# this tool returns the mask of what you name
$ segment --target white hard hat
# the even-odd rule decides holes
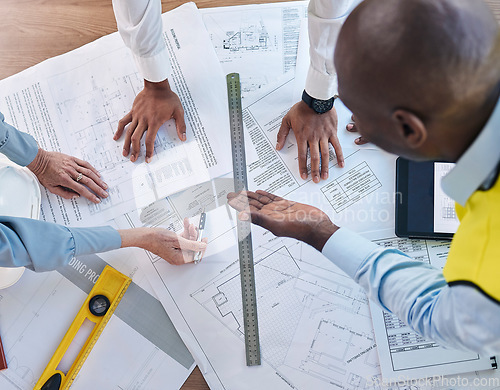
[[[40,187],[36,178],[27,168],[21,167],[12,162],[0,153],[0,215],[39,219],[41,199]],[[10,268],[0,267],[0,289],[8,287],[17,282],[20,278],[24,271],[24,267]]]

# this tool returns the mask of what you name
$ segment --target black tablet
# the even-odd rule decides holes
[[[396,194],[395,225],[396,235],[400,237],[442,239],[451,239],[457,228],[459,223],[455,213],[455,203],[441,190],[440,181],[455,164],[438,162],[416,162],[407,160],[400,157],[396,162]]]

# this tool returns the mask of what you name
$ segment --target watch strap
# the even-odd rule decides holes
[[[333,108],[333,104],[335,100],[336,96],[326,100],[316,99],[311,96],[304,90],[302,94],[302,100],[312,109],[318,114],[322,114],[329,111]]]

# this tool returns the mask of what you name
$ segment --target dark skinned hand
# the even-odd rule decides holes
[[[346,125],[346,127],[347,131],[352,132],[358,132],[358,130],[355,121],[355,117],[353,114],[351,118],[353,122]],[[366,137],[361,136],[354,140],[354,142],[358,145],[363,145],[370,142],[369,141]]]
[[[284,116],[280,129],[277,136],[277,142],[276,149],[281,150],[290,131],[292,129],[297,140],[299,171],[302,179],[306,180],[308,176],[307,169],[307,153],[309,148],[311,159],[311,174],[314,182],[318,183],[320,178],[324,180],[328,178],[329,168],[329,144],[333,145],[339,167],[344,167],[344,159],[342,151],[337,135],[337,128],[338,120],[335,108],[323,114],[318,114],[313,110],[304,102],[300,101],[292,107],[288,113]]]
[[[244,191],[237,194],[233,192],[228,194],[229,205],[238,211],[240,220],[247,220],[268,230],[277,236],[294,238],[307,243],[320,251],[321,251],[327,240],[339,228],[333,224],[325,213],[315,207],[287,200],[264,191],[259,190],[256,192]]]
[[[127,129],[125,135],[125,140],[123,148],[123,156],[127,157],[131,153],[130,161],[135,162],[140,154],[140,142],[145,132],[146,136],[145,142],[146,146],[146,162],[150,162],[152,158],[154,150],[154,142],[158,131],[162,124],[172,118],[175,120],[178,137],[182,141],[186,141],[186,127],[184,119],[184,112],[179,97],[171,90],[167,79],[158,83],[153,83],[145,80],[144,84],[144,88],[136,97],[133,104],[132,109],[126,116],[119,121],[117,130],[113,138],[114,140],[118,140],[122,135],[127,125],[130,124]]]

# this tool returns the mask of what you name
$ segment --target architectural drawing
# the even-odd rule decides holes
[[[222,48],[225,50],[234,51],[244,51],[271,50],[276,47],[271,40],[262,20],[261,18],[258,23],[244,21],[238,32],[230,31],[226,32],[227,38],[223,40]],[[276,43],[276,38],[274,40]]]
[[[256,91],[260,91],[286,73],[295,69],[301,20],[306,19],[307,7],[307,2],[295,2],[286,4],[246,5],[245,6],[202,9],[203,19],[209,33],[214,48],[223,68],[226,73],[239,72],[243,99],[250,94]]]
[[[153,190],[157,184],[166,181],[175,181],[176,177],[185,177],[195,173],[186,153],[182,152],[183,147],[177,137],[171,123],[158,132],[158,136],[155,140],[155,151],[154,160],[159,160],[159,156],[163,156],[169,151],[170,162],[148,172],[141,177],[131,174],[136,169],[128,158],[122,156],[122,142],[113,141],[113,136],[118,126],[118,121],[128,113],[135,97],[143,89],[143,81],[137,73],[131,69],[129,73],[122,76],[113,74],[112,68],[103,68],[100,73],[82,72],[80,67],[52,76],[48,81],[60,124],[65,129],[64,136],[71,149],[70,153],[92,163],[109,185],[109,196],[99,204],[87,203],[91,216],[124,202],[130,202],[138,196],[144,195]],[[123,50],[119,50],[109,54],[102,59],[103,63],[113,63]],[[141,141],[142,157],[145,153],[145,136]],[[75,83],[66,83],[67,79],[75,79]]]
[[[402,376],[418,378],[440,374],[445,370],[449,373],[458,373],[491,368],[489,357],[481,358],[478,354],[471,352],[444,348],[435,342],[425,338],[415,332],[394,314],[384,311],[372,302],[371,309],[375,331],[379,345],[382,370],[385,379],[393,379]],[[414,260],[426,263],[440,268],[446,260],[450,242],[444,242],[397,238],[389,238],[373,241],[381,246],[395,248],[411,256]]]
[[[9,369],[0,373],[0,389],[25,390],[32,389],[55,351],[93,285],[94,277],[90,278],[91,273],[98,276],[106,263],[102,258],[92,255],[72,260],[69,266],[58,272],[37,273],[27,270],[17,284],[0,292],[0,309],[3,314],[0,322],[7,361]],[[95,383],[96,367],[105,367],[109,374],[107,378],[99,378],[98,383],[106,389],[108,384],[129,383],[130,387],[125,388],[148,389],[153,381],[165,380],[165,374],[157,370],[158,366],[170,366],[181,372],[189,373],[193,360],[158,301],[134,282],[128,290],[96,345],[72,388],[79,389],[89,389],[89,381]],[[138,270],[133,256],[110,252],[105,258],[127,269],[130,276],[135,275],[137,281],[144,281],[145,276]],[[126,355],[133,354],[133,359],[120,357],[120,349],[129,350]],[[142,312],[141,318],[149,318],[143,322],[132,314]],[[158,324],[157,328],[147,327],[150,322]]]
[[[335,211],[337,213],[338,213],[382,186],[377,177],[366,163],[364,161],[351,169],[321,189],[321,190]]]
[[[378,374],[378,363],[366,297],[359,287],[343,274],[327,264],[307,261],[293,256],[291,252],[306,255],[311,254],[304,244],[290,240],[281,240],[270,247],[255,249],[260,255],[255,261],[255,276],[257,283],[257,298],[259,314],[259,329],[262,358],[284,377],[293,382],[300,389],[299,383],[309,380],[317,384],[313,388],[328,388],[365,389],[366,379]],[[190,295],[244,344],[240,278],[237,270],[216,278]],[[323,269],[320,264],[328,266]]]

